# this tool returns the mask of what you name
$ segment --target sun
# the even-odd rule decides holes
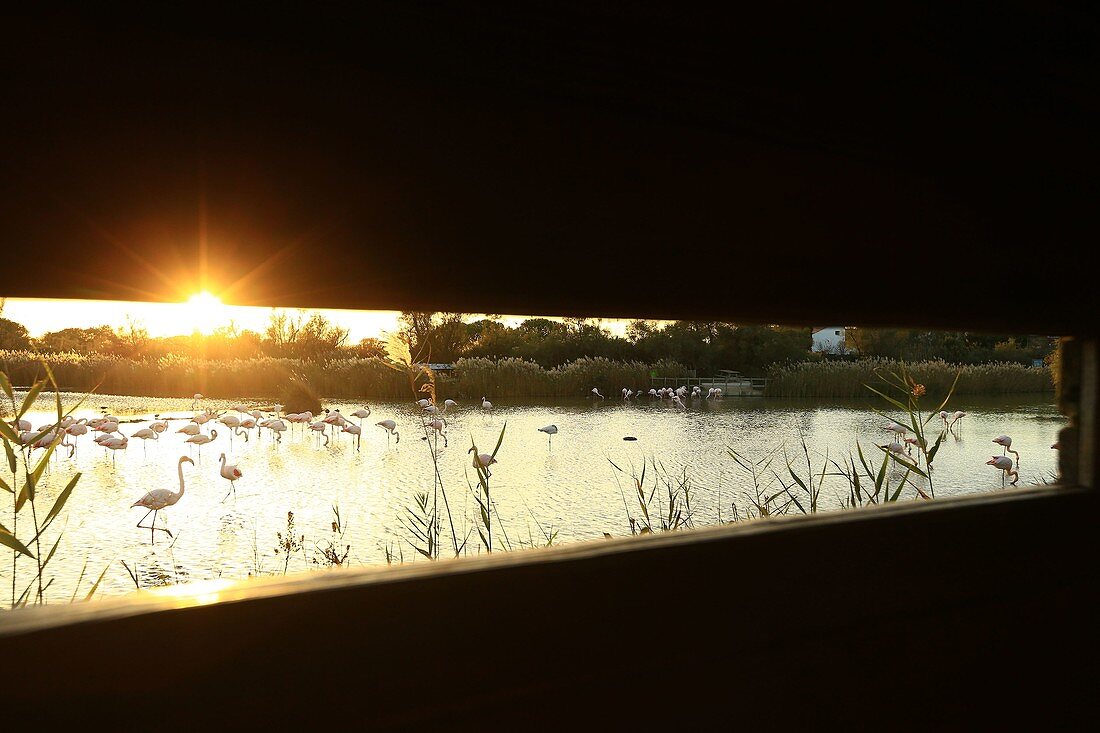
[[[188,318],[192,320],[193,329],[208,334],[229,320],[227,308],[218,297],[206,291],[202,291],[191,296],[187,302]]]

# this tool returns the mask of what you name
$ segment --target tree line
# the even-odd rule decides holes
[[[704,376],[721,369],[736,369],[747,375],[760,375],[772,364],[850,358],[854,356],[813,353],[810,328],[767,325],[741,325],[720,321],[632,321],[622,336],[615,335],[597,319],[567,319],[529,318],[511,328],[494,315],[472,321],[466,314],[451,312],[402,312],[398,330],[418,361],[452,363],[463,357],[520,358],[549,369],[586,357],[654,363],[664,360],[678,362]],[[353,357],[365,358],[385,356],[384,342],[373,337],[349,344],[348,331],[318,312],[273,310],[262,333],[227,324],[209,333],[153,338],[142,323],[129,319],[124,325],[61,329],[32,339],[23,325],[0,317],[0,350],[32,349],[43,352],[110,355],[134,359],[155,359],[169,355],[216,360],[249,359],[264,356],[320,361]],[[909,329],[847,329],[847,342],[859,355],[909,361],[936,359],[968,364],[999,362],[1030,364],[1049,355],[1053,343],[1047,337],[924,331]]]

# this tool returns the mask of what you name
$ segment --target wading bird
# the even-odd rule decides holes
[[[483,410],[491,410],[493,406],[492,403],[483,396],[481,405]]]
[[[1005,455],[1006,452],[1013,453],[1016,457],[1015,461],[1018,466],[1019,462],[1019,453],[1011,448],[1012,442],[1012,438],[1007,435],[1002,435],[992,440],[992,442],[1002,446],[1003,450],[1002,455]]]
[[[369,406],[365,406],[365,407],[355,411],[356,412],[351,413],[352,417],[360,418],[360,428],[362,425],[362,421],[370,416],[371,410]]]
[[[1014,461],[1006,456],[993,456],[986,463],[986,465],[991,465],[1004,472],[1002,476],[1002,486],[1004,486],[1005,476],[1013,476],[1012,485],[1016,485],[1019,477],[1017,472],[1014,468]]]
[[[177,434],[182,433],[191,436],[195,436],[199,434],[200,430],[200,426],[197,424],[192,422],[185,425],[176,431]]]
[[[442,413],[445,414],[448,408],[453,407],[457,407],[458,403],[452,399],[445,399],[444,405]]]
[[[112,451],[112,464],[115,465],[115,453],[120,450],[125,450],[128,445],[128,437],[124,436],[120,438],[112,437],[107,437],[101,442],[97,441],[103,447]]]
[[[475,455],[472,461],[472,466],[476,468],[481,467],[485,472],[487,477],[491,477],[489,466],[498,462],[492,455],[484,453],[483,454]],[[473,453],[476,449],[472,446],[468,451],[468,453]]]
[[[318,421],[310,424],[310,429],[325,437],[325,441],[324,446],[328,447],[329,441],[329,437],[324,431],[329,424],[323,421]]]
[[[243,474],[239,469],[236,464],[226,464],[226,453],[220,453],[220,460],[221,465],[219,473],[221,477],[229,481],[231,485],[231,491],[223,498],[223,502],[228,498],[231,492],[235,498],[235,481],[241,478]]]
[[[949,423],[949,414],[945,411],[941,411],[939,414],[944,425],[944,427],[947,427]]]
[[[159,434],[151,428],[147,427],[138,430],[129,437],[141,439],[143,444],[143,453],[147,454],[146,443],[149,439],[158,440],[159,438]]]
[[[178,493],[165,489],[156,489],[148,492],[134,503],[131,507],[142,507],[148,509],[147,513],[139,521],[136,526],[140,528],[149,528],[151,532],[151,541],[155,541],[155,530],[165,531],[171,538],[172,532],[166,528],[155,528],[155,522],[157,514],[160,510],[177,503],[184,493],[184,481],[182,465],[186,462],[194,464],[193,460],[186,456],[181,456],[178,463],[179,487]],[[147,527],[142,525],[143,520],[148,517],[151,512],[153,516],[152,521]]]
[[[389,442],[389,436],[392,435],[396,437],[396,443],[399,443],[400,439],[399,433],[396,429],[396,424],[394,420],[390,419],[387,419],[376,423],[376,425],[383,428],[387,433],[387,442]]]
[[[436,418],[425,424],[425,427],[430,428],[435,431],[438,436],[444,437],[445,447],[447,447],[448,443],[446,433],[442,431],[444,427],[444,423],[440,418]]]
[[[286,424],[281,419],[276,419],[271,421],[266,427],[275,433],[276,442],[281,443],[281,433],[287,429]]]
[[[600,398],[601,399],[605,399],[604,395],[600,394],[598,387],[593,387],[591,391],[593,395]]]
[[[900,439],[908,433],[908,429],[904,426],[892,421],[883,427],[883,429],[894,433]]]
[[[350,434],[354,436],[356,440],[356,449],[359,451],[361,439],[361,425],[356,425],[349,422],[342,427],[342,432]]]
[[[957,411],[952,415],[952,419],[949,426],[953,426],[957,422],[967,416],[967,413],[963,411]]]
[[[541,427],[537,430],[548,434],[548,448],[552,447],[552,436],[558,432],[558,427],[553,424]]]
[[[205,397],[200,393],[195,393],[193,397],[193,401],[190,408],[192,410],[194,410],[197,402],[201,401]]]
[[[209,436],[201,434],[193,435],[187,438],[184,442],[200,446],[199,447],[199,455],[201,460],[201,446],[215,440],[217,436],[217,431],[213,428]]]
[[[426,398],[422,398],[418,400],[417,399],[416,403],[421,409],[425,409],[432,403]]]

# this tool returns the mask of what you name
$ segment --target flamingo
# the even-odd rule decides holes
[[[158,440],[159,438],[159,434],[151,428],[147,427],[138,430],[129,437],[142,439],[143,449],[143,453],[147,454],[146,443],[149,439]]]
[[[1016,451],[1011,449],[1012,439],[1009,435],[1002,435],[992,440],[992,442],[1002,446],[1003,450],[1002,456],[1006,451],[1014,454],[1016,457],[1015,461],[1017,466],[1019,463],[1019,453]]]
[[[628,400],[630,392],[631,391],[627,388],[625,386],[622,390],[622,396],[624,401]]]
[[[416,403],[421,409],[425,409],[431,404],[430,400],[426,399],[427,398],[423,398],[416,401]]]
[[[949,417],[947,411],[940,411],[939,415],[945,427],[947,427],[949,422]]]
[[[1056,450],[1060,450],[1060,441],[1058,441],[1051,445],[1050,448]]]
[[[115,452],[127,449],[129,437],[125,436],[118,438],[112,436],[106,438],[98,443],[103,446],[103,447],[112,451],[112,464],[115,465]]]
[[[483,396],[481,405],[483,410],[491,410],[493,406],[492,403]]]
[[[593,387],[591,391],[593,395],[600,398],[601,399],[605,399],[604,395],[600,394],[598,387]]]
[[[658,395],[656,389],[652,388],[648,391],[648,394],[652,397],[658,397]]]
[[[451,407],[457,407],[458,403],[452,399],[445,399],[444,405],[442,413],[446,414],[447,409]]]
[[[220,455],[221,468],[219,472],[221,477],[229,481],[231,485],[231,490],[222,501],[225,501],[231,493],[235,496],[235,481],[243,476],[236,464],[226,464],[226,455],[223,451]]]
[[[883,427],[883,429],[894,433],[898,438],[902,438],[908,433],[908,429],[904,426],[898,423],[892,421]]]
[[[287,427],[284,421],[280,419],[274,419],[266,427],[274,432],[276,436],[276,442],[281,443],[281,433],[287,429]]]
[[[475,455],[472,461],[472,466],[476,468],[482,468],[485,472],[487,477],[491,477],[491,473],[489,470],[489,466],[498,462],[492,455],[484,453],[479,455]],[[473,453],[476,448],[472,447],[466,452]]]
[[[444,423],[440,418],[436,418],[425,424],[425,427],[433,429],[438,435],[444,437],[445,447],[447,447],[448,443],[446,433],[442,431],[444,427]]]
[[[9,423],[15,431],[30,431],[32,428],[32,424],[27,420],[16,418]]]
[[[393,435],[397,437],[396,443],[399,444],[400,438],[399,432],[396,429],[396,424],[394,420],[390,419],[387,419],[376,423],[376,425],[381,427],[387,431],[387,442],[389,442],[389,436]]]
[[[371,410],[369,406],[365,406],[365,407],[355,411],[356,412],[351,413],[352,417],[356,417],[360,419],[360,427],[362,427],[362,421],[370,416]]]
[[[356,449],[359,450],[361,439],[361,425],[356,425],[349,422],[342,427],[342,432],[352,434],[356,439]]]
[[[1010,485],[1016,485],[1019,479],[1018,472],[1014,468],[1014,464],[1012,459],[1005,456],[992,456],[990,460],[986,462],[986,465],[991,465],[1005,473],[1002,476],[1002,487],[1004,484],[1004,476],[1013,476],[1014,478]]]
[[[949,426],[953,426],[957,422],[963,418],[967,416],[967,413],[963,411],[957,411],[953,413],[951,422]]]
[[[672,403],[680,409],[686,410],[686,407],[682,401],[679,395],[674,394],[672,397]]]
[[[194,464],[193,460],[187,456],[181,456],[178,462],[179,488],[178,493],[165,489],[156,489],[148,492],[134,503],[131,507],[140,507],[148,509],[147,513],[139,521],[136,526],[140,528],[149,528],[151,532],[151,541],[155,541],[155,530],[165,531],[171,538],[172,534],[168,528],[155,528],[156,515],[159,511],[169,506],[175,505],[183,495],[185,491],[182,464],[186,462]],[[143,526],[142,522],[151,512],[154,518],[148,527]]]
[[[98,425],[93,427],[95,431],[107,434],[119,432],[119,423],[115,420],[108,420],[103,422]]]
[[[325,441],[324,446],[328,447],[329,441],[329,436],[324,432],[328,425],[329,424],[321,420],[310,424],[310,429],[317,432],[325,437]]]
[[[887,451],[899,459],[907,459],[908,457],[905,444],[900,442],[892,442],[888,444],[880,445],[879,447]]]
[[[154,415],[155,421],[150,424],[150,428],[157,433],[161,433],[166,431],[168,427],[168,420],[160,420],[159,415]]]
[[[715,388],[715,399],[722,399],[723,395],[723,390],[720,388]]]
[[[176,431],[177,434],[183,433],[189,436],[195,436],[199,434],[200,430],[200,426],[197,424],[192,422],[185,425]]]
[[[194,444],[199,446],[199,454],[201,460],[201,445],[212,442],[217,438],[217,431],[213,428],[209,436],[201,434],[192,435],[185,440],[186,443]]]
[[[558,428],[555,424],[551,424],[546,426],[538,428],[537,430],[548,434],[548,448],[552,446],[552,436],[558,432]]]

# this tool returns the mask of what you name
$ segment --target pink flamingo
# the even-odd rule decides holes
[[[179,487],[178,493],[165,489],[156,489],[148,492],[134,503],[131,507],[141,507],[149,509],[136,526],[140,528],[149,528],[151,532],[151,541],[155,542],[155,530],[165,531],[171,538],[172,534],[169,529],[155,527],[156,516],[159,511],[169,506],[175,505],[183,495],[185,490],[182,466],[185,461],[194,464],[192,459],[186,456],[181,456],[178,463]],[[148,517],[150,513],[154,514],[152,521],[147,527],[142,525],[143,520]]]

